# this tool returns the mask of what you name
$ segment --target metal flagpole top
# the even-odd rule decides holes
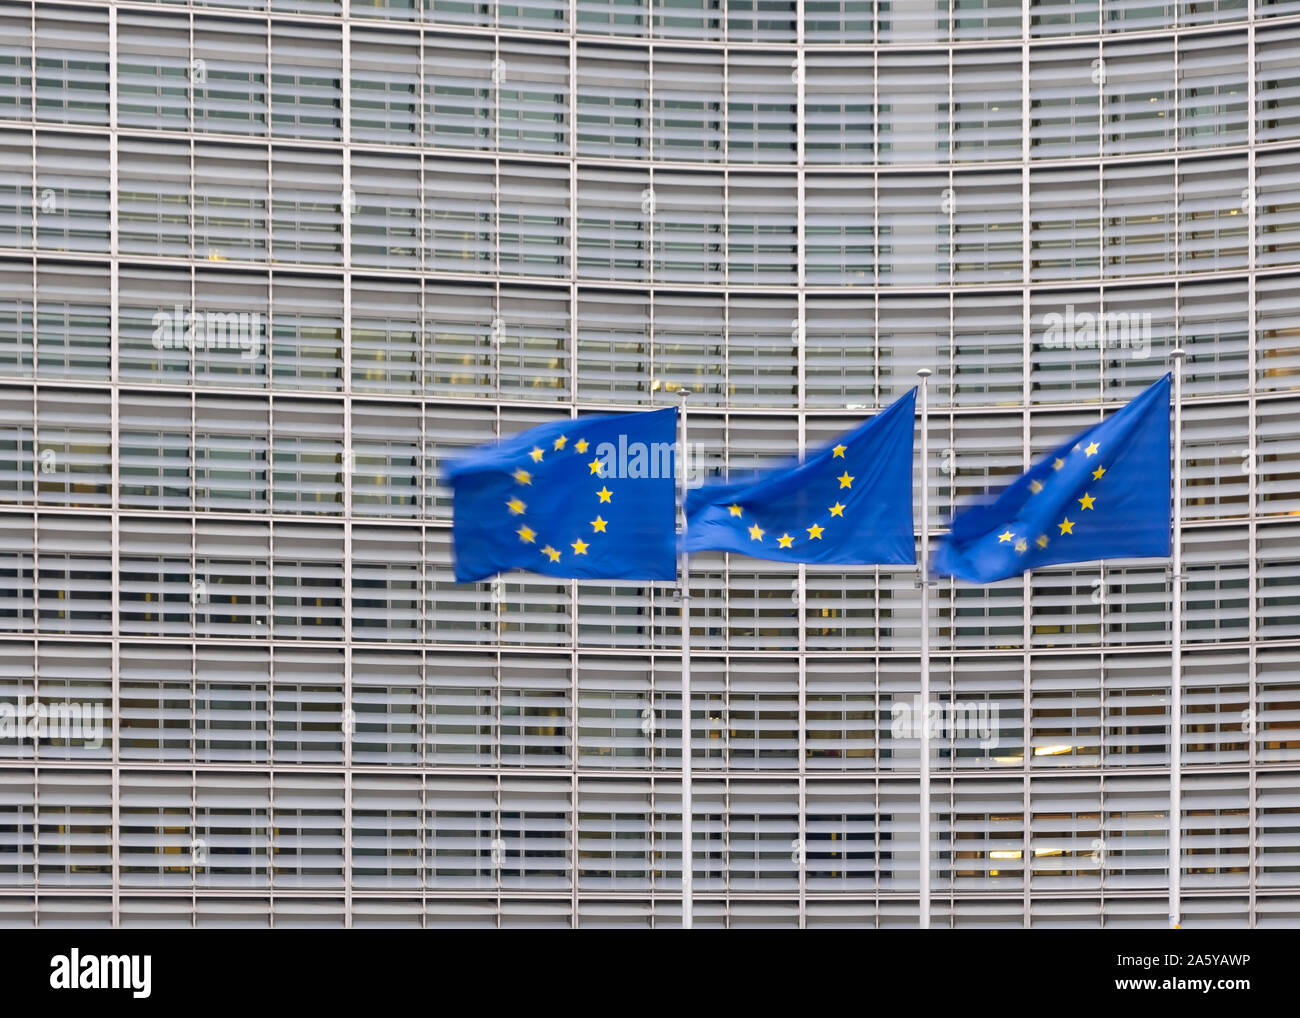
[[[923,367],[917,370],[916,375],[923,379],[930,377],[933,373],[930,368]]]
[[[1183,348],[1179,347],[1171,350],[1171,356],[1175,359],[1181,359],[1186,356],[1186,352]]]

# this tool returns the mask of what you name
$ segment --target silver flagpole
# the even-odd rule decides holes
[[[920,379],[921,465],[920,510],[921,517],[920,584],[921,596],[920,617],[921,621],[920,652],[920,716],[921,730],[919,776],[920,789],[919,812],[920,836],[919,861],[919,927],[927,930],[930,926],[931,876],[930,871],[930,739],[929,722],[930,684],[929,598],[928,560],[929,554],[928,507],[928,379],[933,372],[927,367],[916,371]]]
[[[687,481],[687,389],[683,386],[680,391],[680,437],[677,463],[682,517],[682,544],[679,569],[681,628],[681,807],[682,929],[691,929],[693,925],[693,829],[691,705],[690,684],[690,620],[689,557],[685,549]]]
[[[1169,922],[1173,928],[1179,928],[1181,921],[1181,706],[1181,673],[1183,585],[1181,542],[1181,494],[1182,372],[1185,352],[1181,347],[1172,350],[1173,364],[1173,469],[1172,473],[1173,507],[1171,600],[1171,745],[1169,863]]]

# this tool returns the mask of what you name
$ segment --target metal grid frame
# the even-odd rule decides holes
[[[339,887],[317,889],[267,891],[250,887],[216,891],[191,887],[190,889],[160,889],[152,892],[122,884],[120,839],[112,839],[112,873],[109,889],[77,891],[37,885],[36,887],[0,886],[0,899],[12,904],[32,897],[38,909],[40,901],[76,903],[80,899],[101,899],[111,903],[110,917],[113,924],[121,922],[123,900],[142,908],[150,902],[145,899],[184,901],[188,897],[191,910],[197,913],[200,899],[268,901],[268,915],[275,913],[275,900],[305,899],[309,903],[337,900],[340,907],[329,915],[337,915],[338,921],[351,926],[358,902],[373,898],[375,902],[399,900],[421,904],[421,922],[425,916],[442,914],[439,903],[451,906],[472,901],[491,906],[496,924],[508,925],[516,913],[535,918],[548,913],[556,920],[579,922],[582,911],[595,903],[626,907],[625,920],[671,922],[677,906],[674,903],[675,891],[670,888],[611,892],[584,890],[577,879],[566,890],[497,887],[489,891],[431,889],[426,886],[417,893],[359,889],[353,884],[353,838],[343,837],[344,867]],[[807,925],[810,913],[819,903],[843,903],[856,909],[855,919],[879,925],[908,924],[908,902],[913,902],[910,915],[914,921],[915,895],[909,897],[909,891],[877,889],[871,894],[826,894],[808,890],[807,867],[798,867],[797,889],[774,892],[700,888],[700,923],[724,922],[742,924],[747,919]],[[37,774],[50,770],[57,772],[106,771],[112,784],[112,822],[115,829],[121,824],[120,779],[123,772],[137,772],[143,769],[176,773],[190,772],[192,784],[205,771],[238,771],[269,775],[283,771],[340,776],[345,792],[342,802],[345,831],[352,832],[353,784],[357,776],[392,773],[389,768],[353,763],[351,740],[344,740],[345,757],[340,767],[314,764],[279,766],[257,765],[249,768],[215,764],[152,764],[122,759],[117,744],[111,762],[0,763],[0,771],[34,770]],[[793,783],[797,789],[798,821],[796,839],[801,850],[808,846],[808,789],[810,781],[819,788],[834,783],[858,783],[863,781],[876,785],[886,780],[890,785],[908,780],[909,770],[830,773],[810,772],[804,759],[807,729],[807,665],[810,659],[854,657],[853,652],[829,653],[823,651],[807,651],[807,624],[797,625],[800,766],[796,770],[765,773],[745,770],[715,771],[712,768],[701,773],[701,784],[722,780],[729,788],[732,783]],[[1021,887],[953,891],[947,895],[946,909],[936,893],[935,920],[943,924],[944,919],[957,915],[959,902],[969,905],[973,910],[952,921],[978,921],[980,904],[1016,901],[1023,925],[1030,925],[1035,905],[1041,901],[1075,901],[1080,909],[1096,904],[1099,919],[1106,913],[1104,902],[1131,900],[1134,914],[1146,914],[1140,907],[1148,901],[1157,903],[1150,912],[1153,926],[1163,919],[1163,902],[1158,881],[1147,887],[1101,890],[1096,888],[1036,891],[1031,880],[1024,879]],[[433,777],[489,777],[495,784],[499,801],[503,781],[527,778],[567,780],[572,811],[566,837],[570,864],[575,872],[580,856],[578,815],[582,782],[617,782],[635,776],[578,767],[578,688],[576,682],[570,684],[572,716],[569,719],[571,767],[544,767],[507,768],[500,765],[488,768],[421,767],[414,772],[424,788]],[[659,290],[721,293],[725,304],[739,290],[732,282],[722,288],[676,284],[666,287],[652,283],[649,286],[607,280],[585,280],[577,271],[577,229],[569,229],[569,270],[566,279],[537,283],[529,278],[507,279],[512,287],[558,289],[567,286],[569,309],[570,367],[568,400],[546,404],[546,409],[574,413],[578,411],[578,299],[585,286],[596,285],[602,290],[624,290],[655,295]],[[796,296],[801,315],[809,293],[822,292],[823,288],[807,286],[805,257],[805,185],[809,175],[833,169],[805,165],[804,119],[800,116],[796,125],[798,150],[795,161],[777,166],[714,164],[723,172],[724,195],[733,174],[760,175],[776,172],[793,176],[799,194],[797,284],[793,287],[743,286],[743,292]],[[945,769],[940,761],[932,784],[938,792],[944,787],[989,780],[1021,781],[1026,831],[1034,802],[1030,795],[1031,777],[1037,781],[1095,775],[1105,782],[1108,778],[1160,775],[1160,768],[1103,767],[1070,769],[1067,773],[1043,772],[1026,763],[1010,773],[1005,770],[966,772]],[[1285,274],[1286,268],[1258,270],[1255,263],[1256,243],[1249,244],[1249,265],[1244,272],[1222,273],[1225,278],[1242,277],[1248,293],[1247,308],[1250,317],[1248,391],[1192,401],[1204,404],[1247,408],[1252,434],[1260,405],[1291,398],[1288,392],[1262,393],[1256,390],[1255,314],[1256,314],[1256,277]],[[343,216],[343,264],[318,270],[306,266],[293,266],[295,275],[341,274],[345,304],[343,316],[344,358],[342,391],[331,395],[340,399],[344,414],[344,455],[351,449],[352,365],[347,360],[350,354],[350,305],[353,275],[358,268],[352,264],[349,217]],[[1276,904],[1282,914],[1293,914],[1300,894],[1300,877],[1290,884],[1261,888],[1256,884],[1256,852],[1250,851],[1250,878],[1246,886],[1218,890],[1186,890],[1184,896],[1188,911],[1200,899],[1248,899],[1246,912],[1251,925],[1258,921],[1257,902],[1261,897]],[[693,414],[726,420],[730,416],[789,418],[801,450],[807,440],[806,429],[810,421],[834,415],[824,410],[807,407],[804,396],[805,347],[800,343],[796,349],[798,400],[793,412],[772,407],[727,406],[693,409]],[[569,89],[570,145],[576,144],[577,88],[572,83],[576,81],[577,45],[598,42],[602,46],[632,46],[641,44],[635,39],[588,35],[572,31],[557,33],[493,28],[449,29],[453,33],[551,41],[567,37],[569,41],[570,88]],[[653,189],[654,170],[659,168],[697,169],[699,164],[657,160],[632,162],[572,155],[548,157],[528,154],[528,161],[554,162],[569,168],[570,196],[569,196],[569,222],[576,223],[579,215],[577,173],[580,165],[645,166]],[[353,25],[360,24],[401,34],[402,26],[378,24],[355,13],[342,16],[344,72],[342,78],[343,141],[320,146],[294,139],[294,147],[386,151],[382,146],[365,146],[350,143],[350,73],[348,71],[349,37]],[[118,359],[118,270],[124,259],[117,249],[117,148],[121,133],[110,123],[112,247],[103,261],[111,267],[111,291],[109,295],[112,311],[112,360],[115,369]],[[646,657],[646,652],[609,647],[589,648],[577,640],[577,585],[570,583],[568,603],[570,625],[568,644],[545,646],[546,653],[567,653],[575,676],[580,662],[586,657]],[[1024,462],[1030,461],[1030,401],[1022,398],[1021,406],[1013,407],[932,408],[932,417],[945,418],[950,435],[963,416],[990,413],[1006,415],[1008,418],[1020,417],[1023,438],[1021,453]],[[352,534],[355,523],[402,526],[400,521],[380,521],[352,513],[350,486],[345,485],[345,502],[341,515],[329,518],[330,525],[342,525],[345,544],[343,596],[346,616],[351,617]],[[1285,763],[1256,763],[1257,740],[1251,738],[1249,766],[1216,767],[1204,773],[1241,772],[1248,778],[1250,830],[1254,838],[1258,801],[1256,778],[1261,774],[1286,775],[1295,773],[1295,767]],[[1244,523],[1249,542],[1249,596],[1253,605],[1260,595],[1257,575],[1257,536],[1261,527],[1285,526],[1285,520],[1259,516],[1255,472],[1249,474],[1251,517]],[[1036,658],[1090,652],[1087,647],[1060,650],[1033,648],[1030,631],[1033,629],[1028,612],[1024,622],[1024,640],[1018,653],[1025,665],[1024,728],[1026,734],[1033,729],[1027,674]],[[123,643],[149,643],[147,639],[114,634],[111,639],[86,641],[101,644],[107,642],[112,653],[113,728],[117,731],[121,724],[120,651]],[[1250,656],[1251,709],[1256,709],[1256,653],[1261,645],[1255,612],[1249,612],[1249,639],[1210,645],[1214,649],[1244,649]],[[275,22],[324,20],[336,24],[338,19],[274,13],[262,17],[207,7],[194,10],[205,15],[266,21],[268,31]],[[480,644],[440,644],[428,653],[489,650],[498,662],[497,682],[500,685],[500,664],[505,659],[528,651],[500,644],[493,650]],[[1256,116],[1249,117],[1250,141],[1245,145],[1214,150],[1215,156],[1238,151],[1249,159],[1250,181],[1256,180],[1255,157],[1258,148],[1284,148],[1287,143],[1270,143],[1268,146],[1256,145]],[[189,10],[180,6],[161,8],[157,4],[115,4],[110,10],[109,63],[116,65],[116,12],[129,9],[142,12]],[[797,37],[784,47],[794,54],[794,60],[802,64],[802,54],[824,48],[803,38],[805,20],[802,0],[797,5]],[[114,575],[120,575],[119,532],[123,516],[148,516],[135,510],[118,510],[115,494],[114,511],[109,514],[112,524],[112,567]],[[343,640],[341,644],[288,641],[285,645],[341,647],[347,659],[344,704],[353,704],[351,663],[355,640]],[[1080,35],[1062,39],[1043,39],[1025,35],[1020,40],[1022,69],[1028,69],[1031,41],[1035,52],[1037,48],[1079,42]],[[993,43],[909,44],[908,48],[947,52],[950,80],[955,51],[979,48]],[[111,384],[111,434],[113,447],[119,448],[121,390],[130,385]],[[908,291],[935,294],[1006,292],[1006,287],[908,287]],[[1022,161],[1011,166],[1027,169],[1021,174],[1023,207],[1027,209],[1030,200],[1028,167],[1031,162],[1028,133],[1022,134]],[[38,648],[46,643],[65,644],[79,642],[79,638],[66,635],[4,637],[6,643],[33,640]],[[1035,292],[1062,288],[1063,283],[1033,283],[1026,280],[1019,288],[1026,307]],[[514,155],[497,151],[484,158],[457,152],[458,158],[483,158],[492,161],[498,188],[502,160],[512,160]],[[1094,164],[1103,175],[1108,166],[1123,162],[1147,161],[1151,155],[1099,158]],[[799,568],[793,586],[799,604],[807,604],[807,569]],[[874,668],[880,660],[906,660],[907,651],[876,649],[870,656]],[[422,403],[433,403],[453,414],[457,408],[473,401],[414,397]],[[1067,411],[1098,410],[1097,402],[1065,402],[1051,404],[1053,410]],[[30,381],[34,394],[49,387],[75,390],[83,387],[82,383]],[[1091,650],[1104,662],[1109,649],[1130,655],[1140,649],[1124,644],[1109,648],[1104,642]],[[1026,213],[1022,232],[1023,258],[1028,267],[1032,248],[1030,239],[1030,217]],[[1030,315],[1024,315],[1025,365],[1033,363]],[[854,45],[856,48],[874,53],[897,48],[901,44],[879,41]],[[495,400],[498,427],[501,426],[501,411],[516,403],[522,408],[536,404],[500,397]],[[737,662],[760,657],[766,652],[732,649],[724,657]],[[726,41],[725,47],[738,51],[772,48],[773,44]],[[671,39],[671,49],[716,48],[716,43],[692,43],[690,40]],[[658,795],[658,788],[672,785],[671,780],[652,771],[638,775],[650,781]],[[1254,60],[1255,16],[1240,19],[1247,29],[1252,65]],[[1224,29],[1222,23],[1182,29],[1179,34],[1210,33]],[[1022,74],[1022,110],[1029,109],[1029,74]],[[565,905],[564,912],[529,912],[544,903]],[[344,192],[350,192],[350,159],[342,159]],[[116,619],[120,610],[120,585],[113,584],[112,611]],[[1188,523],[1188,528],[1221,526],[1228,521],[1215,519]],[[952,163],[936,163],[930,169],[948,173],[951,180],[958,167]],[[116,75],[110,75],[110,109],[117,110]],[[39,515],[74,516],[78,514],[58,508],[41,508]],[[500,273],[500,234],[495,253],[498,276],[494,288],[498,290],[506,277]],[[1024,604],[1029,605],[1033,597],[1032,580],[1026,576],[1023,587]],[[114,455],[111,472],[114,492],[118,491],[119,459]],[[237,641],[192,640],[193,645],[240,645]],[[1300,645],[1300,638],[1266,642],[1267,647]],[[301,390],[289,390],[296,399],[329,398]],[[34,515],[31,509],[4,507],[4,515]],[[796,76],[798,104],[803,107],[804,75]],[[1166,37],[1169,32],[1123,33],[1124,39],[1148,35]],[[62,134],[77,134],[79,129],[72,125],[58,125],[55,130]],[[258,520],[300,519],[279,514],[260,514]],[[577,23],[577,0],[570,0],[570,26]],[[1104,392],[1104,362],[1099,359],[1098,391]],[[1256,227],[1255,202],[1248,210],[1252,238]],[[877,305],[882,290],[878,274],[871,292]],[[1028,0],[1022,8],[1023,25],[1028,25],[1032,16]],[[1250,75],[1250,108],[1255,109],[1255,75]],[[168,136],[197,140],[208,136],[184,132]],[[665,658],[673,657],[667,644],[651,654]],[[1175,293],[1183,276],[1162,276],[1159,280],[1174,283]],[[33,251],[26,256],[39,265],[44,259],[44,252]],[[1159,654],[1161,644],[1140,648],[1141,652]],[[1034,167],[1058,165],[1057,161],[1032,160]],[[431,159],[434,153],[425,147],[420,147],[420,159]],[[730,826],[731,810],[723,810],[723,828]],[[696,720],[696,731],[702,726],[708,738],[707,718]],[[1007,651],[989,648],[984,653],[989,656],[1005,655]],[[94,262],[94,256],[75,255],[75,261]],[[980,169],[1000,167],[1000,162],[979,163]],[[1059,165],[1079,165],[1079,160],[1060,160]],[[433,528],[446,527],[446,520],[430,522]],[[651,116],[647,125],[652,139],[655,119]],[[193,386],[174,387],[184,393],[195,391]],[[649,342],[654,343],[654,323],[651,318]],[[1100,238],[1100,257],[1105,258],[1104,237]],[[876,380],[880,384],[880,359],[876,360]],[[1289,19],[1269,19],[1270,24],[1289,23]],[[726,123],[725,115],[722,118],[724,136],[722,144],[726,147]],[[383,644],[384,649],[401,649],[401,644]],[[880,124],[873,121],[873,132],[879,139]],[[724,203],[724,231],[727,230],[726,211],[731,202]],[[951,323],[955,304],[949,299],[949,318]],[[731,586],[723,582],[724,604]],[[1027,390],[1031,383],[1027,371],[1022,384]],[[456,279],[452,274],[436,274],[439,279]],[[956,356],[954,344],[949,344],[949,358]],[[728,95],[724,69],[724,107]],[[225,396],[239,391],[223,388],[220,391]],[[420,195],[420,210],[427,208],[423,194]],[[422,611],[429,611],[428,601],[422,598]],[[45,128],[38,124],[32,126],[33,134]],[[981,656],[970,649],[961,653],[964,655]],[[272,67],[268,50],[268,83]],[[1027,851],[1021,855],[1028,871]],[[1010,40],[995,40],[1000,48]],[[655,43],[648,43],[648,51],[653,54]],[[1189,773],[1201,773],[1199,768],[1189,768]],[[1095,35],[1100,51],[1102,36]],[[1189,658],[1198,651],[1188,647]],[[879,240],[879,224],[876,225],[875,239]],[[651,104],[653,104],[653,78],[651,78]],[[269,157],[271,140],[265,142]],[[482,277],[463,277],[468,282]],[[1176,166],[1181,155],[1172,156]],[[879,338],[874,339],[875,348],[879,349]],[[390,397],[405,403],[405,397]],[[583,410],[596,405],[584,403]],[[270,645],[282,645],[273,638]],[[269,390],[253,390],[262,395]],[[1098,284],[1103,291],[1109,284]],[[272,193],[267,196],[269,210]],[[1105,568],[1100,571],[1105,583]],[[38,795],[35,810],[40,808]]]

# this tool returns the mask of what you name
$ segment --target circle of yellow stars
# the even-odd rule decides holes
[[[1046,533],[1040,533],[1034,540],[1035,545],[1041,549],[1047,548],[1053,538],[1072,536],[1079,519],[1071,520],[1067,511],[1060,523],[1055,524],[1059,532],[1051,537]],[[1026,535],[1019,535],[1008,528],[1002,533],[997,535],[999,544],[1009,544],[1017,554],[1024,554],[1028,549],[1028,539]],[[1096,496],[1085,490],[1082,498],[1075,499],[1081,507],[1075,512],[1078,517],[1084,512],[1095,510]],[[1095,441],[1090,443],[1082,450],[1088,459],[1099,454],[1099,444]],[[1096,469],[1091,472],[1093,482],[1100,482],[1106,473],[1106,469],[1099,460]],[[1036,495],[1045,488],[1040,480],[1034,479],[1029,486],[1031,495]],[[1059,457],[1055,457],[1052,462],[1052,470],[1060,471],[1065,465],[1065,461]],[[1081,446],[1076,444],[1075,451],[1079,451]]]
[[[768,532],[756,523],[747,527],[751,541],[762,543]],[[776,537],[778,549],[793,548],[796,538],[787,531]],[[820,540],[826,528],[815,522],[812,526],[803,529],[809,534],[807,541]],[[839,490],[851,490],[853,481],[857,479],[846,470],[836,479],[839,483]],[[846,506],[837,500],[834,505],[827,507],[831,516],[843,518]],[[845,458],[846,446],[838,443],[832,450],[832,459]],[[743,517],[743,506],[734,503],[728,507],[731,517]]]
[[[527,502],[521,497],[524,489],[532,485],[533,473],[525,467],[519,467],[512,472],[512,478],[521,491],[506,501],[505,505],[513,516],[524,518],[527,511]],[[570,447],[568,437],[562,433],[553,442],[550,451],[536,446],[527,453],[531,463],[543,463],[547,453],[565,452]],[[539,534],[521,518],[519,527],[515,531],[520,541],[526,544],[537,545]],[[547,543],[537,550],[551,563],[559,563],[566,552]],[[579,536],[568,545],[574,557],[587,555],[591,544]],[[608,522],[598,512],[595,518],[589,522],[592,529],[592,535],[607,533]],[[590,475],[604,479],[604,462],[597,456],[587,463]],[[603,482],[601,489],[595,492],[599,504],[612,504],[613,494]],[[587,453],[591,444],[584,438],[572,443],[571,450],[579,456]]]

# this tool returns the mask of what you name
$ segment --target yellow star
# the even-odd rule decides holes
[[[761,541],[765,532],[756,524],[748,528],[751,540]]]
[[[527,471],[521,468],[514,471],[513,476],[514,480],[519,484],[524,485],[530,485],[531,481],[531,474]]]
[[[548,545],[540,550],[541,554],[547,555],[551,562],[558,562],[561,555],[560,551]]]
[[[786,548],[791,546],[793,542],[793,538],[788,535],[787,533],[778,538],[778,543],[781,548]]]
[[[733,504],[729,507],[730,515],[734,517],[738,517],[742,515],[742,507],[737,504]]]
[[[824,528],[819,525],[815,524],[807,529],[810,535],[810,539],[820,539],[824,530]]]
[[[601,490],[596,493],[599,497],[599,501],[602,503],[610,503],[612,494],[604,485]]]
[[[1052,466],[1054,470],[1059,470],[1063,468],[1064,464],[1064,460],[1057,458],[1053,462]]]
[[[590,521],[594,532],[606,532],[607,521],[598,515],[596,519],[592,521]]]
[[[1104,467],[1100,466],[1092,473],[1093,479],[1099,480],[1104,475],[1106,471]]]
[[[534,447],[531,451],[530,454],[534,462],[541,462],[544,454],[542,449],[538,447]]]
[[[1027,542],[1023,537],[1016,540],[1014,546],[1014,550],[1018,553],[1024,553],[1027,549]]]
[[[846,446],[839,444],[833,448],[833,458],[843,458],[846,450]]]
[[[1061,535],[1072,534],[1072,528],[1075,522],[1069,521],[1067,516],[1059,526]]]
[[[1035,479],[1031,482],[1030,487],[1031,493],[1036,494],[1042,491],[1044,486],[1041,481]]]
[[[843,511],[845,507],[837,501],[835,505],[828,508],[832,516],[843,517]]]
[[[591,474],[602,476],[603,462],[598,458],[592,461],[588,464]]]
[[[575,444],[575,448],[578,453],[582,454],[586,452],[589,445],[588,441],[585,439],[581,439]]]
[[[1082,509],[1091,510],[1094,508],[1093,504],[1095,500],[1095,496],[1090,496],[1086,491],[1084,497],[1079,499]]]
[[[576,555],[582,555],[586,554],[587,548],[590,546],[579,538],[571,544]]]
[[[1098,443],[1092,442],[1085,449],[1086,456],[1090,457],[1098,452]]]
[[[1009,530],[999,535],[999,543],[1009,543],[1014,536],[1014,533]]]
[[[1046,534],[1041,534],[1036,540],[1036,544],[1041,548],[1046,548],[1049,542]]]
[[[567,436],[562,435],[555,439],[553,445],[553,449],[557,451],[564,449],[567,442]]]
[[[522,541],[526,543],[533,543],[537,533],[526,525],[524,525],[516,531]]]
[[[846,472],[838,478],[841,488],[851,488],[852,482],[855,478]]]
[[[526,508],[526,503],[516,497],[507,501],[506,506],[510,509],[512,514],[517,515],[523,514]]]

